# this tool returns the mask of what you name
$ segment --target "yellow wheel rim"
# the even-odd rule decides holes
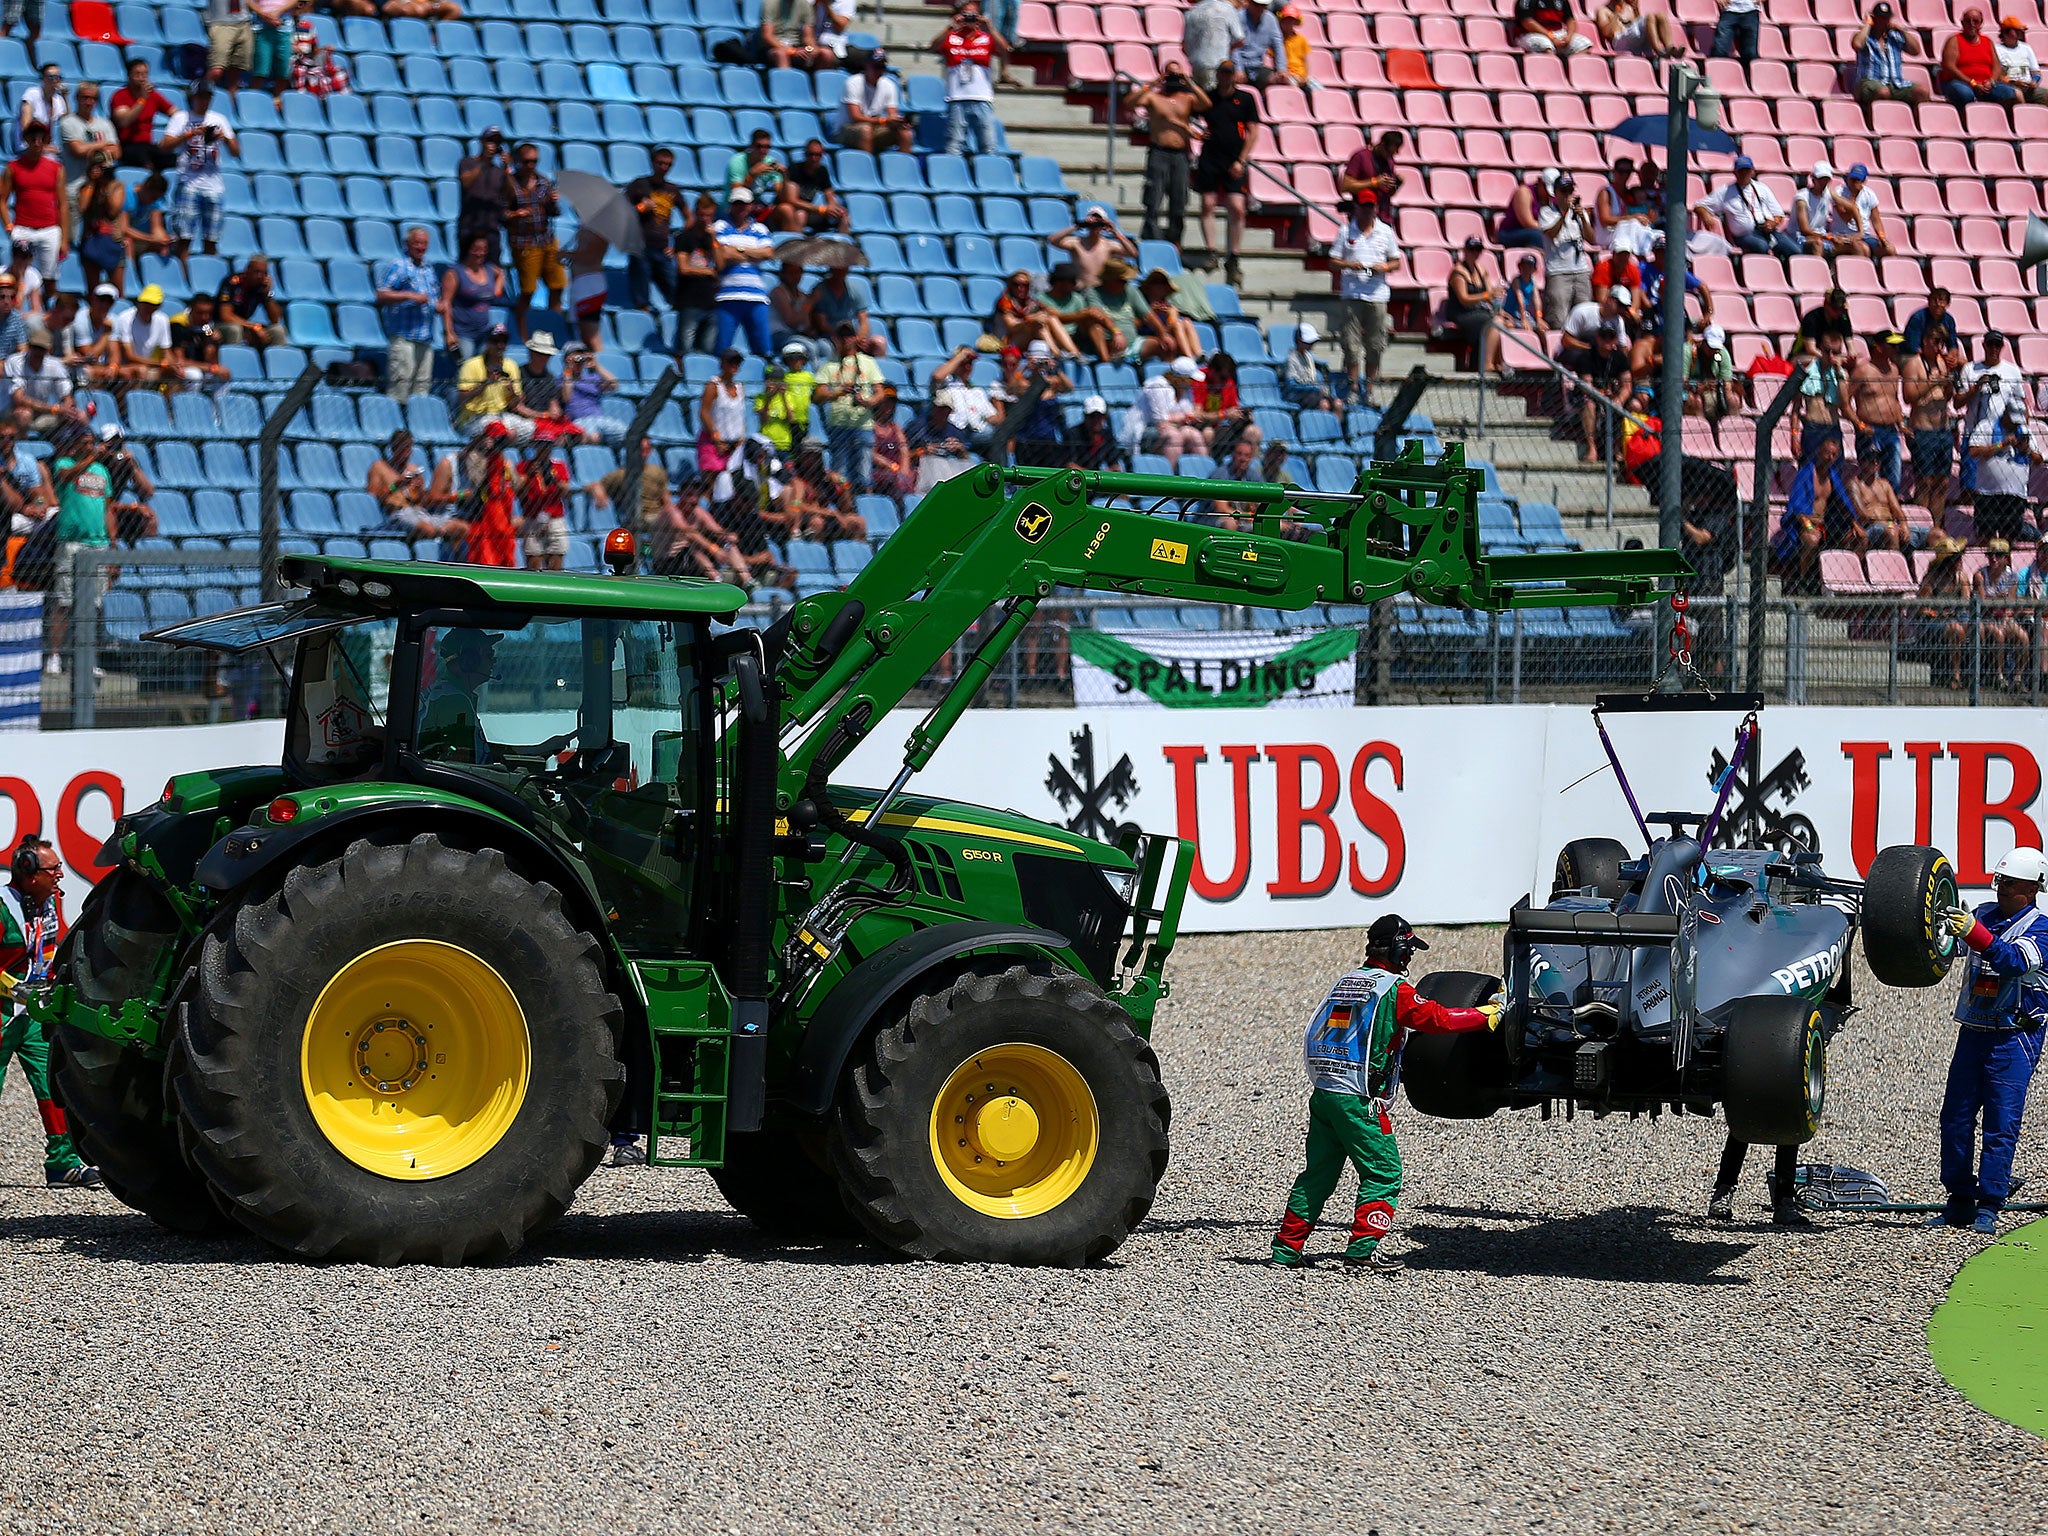
[[[968,1206],[987,1215],[1015,1219],[1045,1214],[1069,1198],[1085,1181],[1098,1150],[1101,1128],[1096,1101],[1084,1077],[1066,1058],[1046,1048],[1026,1043],[1004,1043],[978,1053],[951,1073],[935,1100],[930,1127],[933,1157],[946,1186]]]
[[[351,961],[323,989],[310,1011],[302,1042],[302,1085],[315,1122],[330,1144],[352,1163],[389,1178],[415,1181],[445,1177],[475,1163],[498,1144],[520,1111],[531,1071],[531,1045],[524,1015],[509,986],[493,967],[465,949],[438,941],[404,940],[376,947]]]

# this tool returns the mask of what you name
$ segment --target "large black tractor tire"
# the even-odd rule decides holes
[[[292,871],[277,894],[242,907],[228,932],[208,938],[173,1086],[188,1149],[233,1219],[267,1241],[300,1257],[380,1263],[459,1263],[505,1257],[565,1210],[610,1143],[607,1127],[625,1079],[619,1056],[620,1002],[606,987],[596,942],[567,918],[557,891],[513,872],[499,853],[452,849],[428,834],[398,847],[358,842],[333,861]]]
[[[194,1236],[216,1234],[228,1226],[210,1197],[205,1180],[183,1155],[167,1100],[164,1062],[72,1026],[59,1026],[51,1039],[52,1088],[81,1156],[99,1168],[111,1194],[171,1231]],[[87,900],[66,950],[68,979],[81,1002],[109,1008],[145,995],[153,983],[162,949],[176,939],[180,926],[172,911],[146,879],[121,869],[108,876]]]
[[[709,1171],[721,1194],[735,1210],[771,1236],[795,1239],[858,1237],[863,1230],[841,1200],[838,1182],[827,1165],[823,1136],[815,1130],[804,1131],[770,1122],[761,1132],[730,1135],[723,1166]]]
[[[1731,1137],[1752,1144],[1784,1146],[1804,1144],[1817,1133],[1826,1090],[1826,1037],[1820,1004],[1796,997],[1749,997],[1732,1003],[1723,1043],[1723,1105]]]
[[[1468,1119],[1487,1118],[1507,1105],[1509,1068],[1503,1036],[1496,1030],[1476,1030],[1449,1034],[1415,1033],[1403,1048],[1401,1078],[1412,1106],[1420,1113],[1440,1118]],[[1475,1007],[1494,998],[1501,986],[1498,977],[1466,971],[1428,973],[1415,983],[1416,994],[1447,1007]]]
[[[1861,908],[1862,937],[1865,956],[1878,982],[1900,988],[1925,988],[1942,982],[1957,957],[1959,942],[1943,928],[1943,912],[1960,904],[1955,870],[1943,853],[1929,846],[1899,845],[1880,849],[1868,870]]]
[[[1132,1031],[1127,1016],[1091,982],[1069,972],[1017,965],[998,974],[969,974],[916,996],[869,1040],[843,1083],[828,1145],[847,1206],[876,1241],[901,1254],[925,1259],[1072,1267],[1098,1261],[1114,1251],[1148,1212],[1167,1164],[1170,1108],[1153,1051]]]
[[[1584,838],[1568,841],[1559,852],[1555,865],[1551,897],[1590,888],[1603,899],[1614,900],[1626,893],[1620,867],[1631,858],[1628,849],[1617,840],[1606,838]]]

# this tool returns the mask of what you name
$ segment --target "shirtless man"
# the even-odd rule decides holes
[[[408,539],[468,539],[469,523],[449,512],[456,499],[453,489],[454,469],[452,457],[441,460],[430,482],[423,468],[412,460],[414,442],[410,433],[402,428],[391,436],[384,454],[369,467],[365,489],[377,502],[386,520],[386,531]]]
[[[1191,165],[1191,118],[1211,105],[1209,97],[1178,59],[1165,60],[1161,74],[1128,103],[1131,110],[1149,112],[1148,151],[1143,196],[1142,239],[1165,239],[1178,248],[1182,239]],[[1094,286],[1092,274],[1086,286]]]
[[[1817,348],[1804,348],[1795,354],[1795,362],[1804,357],[1811,357],[1813,365],[1806,373],[1801,384],[1799,457],[1803,460],[1812,457],[1821,438],[1830,438],[1841,444],[1841,424],[1845,417],[1847,385],[1842,363],[1844,346],[1839,339],[1830,336],[1822,339]]]
[[[1077,270],[1077,286],[1085,290],[1097,286],[1102,270],[1113,257],[1132,263],[1138,260],[1138,246],[1113,223],[1111,216],[1100,205],[1092,206],[1079,223],[1050,237],[1048,245],[1067,252]]]
[[[1941,528],[1951,489],[1954,432],[1952,418],[1956,384],[1956,361],[1950,352],[1944,329],[1930,325],[1923,331],[1920,351],[1906,359],[1901,369],[1902,394],[1909,410],[1908,424],[1911,434],[1911,459],[1915,481],[1913,499],[1927,509],[1937,529]]]
[[[1856,429],[1859,457],[1864,448],[1874,445],[1881,451],[1884,477],[1897,490],[1902,478],[1902,444],[1900,428],[1904,415],[1897,350],[1904,338],[1895,332],[1873,333],[1868,339],[1869,356],[1850,371],[1843,399],[1844,415]]]
[[[1856,520],[1863,529],[1869,548],[1909,549],[1912,543],[1905,514],[1892,485],[1879,474],[1882,456],[1876,445],[1866,444],[1860,450],[1857,472],[1848,481],[1847,488],[1856,511]]]

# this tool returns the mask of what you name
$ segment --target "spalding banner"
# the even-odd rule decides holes
[[[1355,695],[1357,629],[1338,628],[1286,636],[1255,630],[1214,632],[1075,629],[1070,634],[1076,702],[1081,706],[1160,706],[1172,708],[1299,707],[1349,708]]]
[[[1570,707],[1440,707],[1323,710],[1111,708],[969,712],[914,789],[1018,810],[1108,840],[1127,822],[1191,838],[1199,847],[1185,924],[1190,932],[1360,926],[1387,910],[1429,923],[1498,922],[1523,893],[1547,894],[1557,848],[1573,837],[1601,835],[1643,845],[1585,711]],[[1985,887],[1997,858],[2015,844],[2041,845],[2048,711],[1781,708],[1762,712],[1759,750],[1733,772],[1727,824],[1743,844],[1818,847],[1831,874],[1858,877],[1886,844],[1931,843],[1950,854],[1965,885]],[[281,729],[271,723],[19,736],[0,776],[6,844],[35,827],[52,839],[80,885],[97,877],[91,861],[119,812],[157,797],[168,775],[205,767],[277,761]],[[1736,715],[1610,716],[1610,729],[1644,811],[1706,810],[1729,766]],[[881,785],[893,778],[918,712],[900,710],[880,724],[839,780]]]

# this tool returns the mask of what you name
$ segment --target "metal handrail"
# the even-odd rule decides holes
[[[1123,94],[1122,85],[1124,81],[1133,86],[1141,86],[1145,83],[1127,72],[1114,68],[1107,85],[1106,118],[1106,148],[1104,177],[1114,196],[1114,155],[1118,126],[1118,118]]]
[[[1504,363],[1506,343],[1510,341],[1552,375],[1568,406],[1571,388],[1577,388],[1602,405],[1606,452],[1603,456],[1604,524],[1611,529],[1614,524],[1614,490],[1616,470],[1615,437],[1616,418],[1634,423],[1639,430],[1659,430],[1650,420],[1628,410],[1625,405],[1593,388],[1581,376],[1564,367],[1516,329],[1504,325],[1497,311],[1489,320],[1481,338],[1478,358],[1480,383],[1476,413],[1476,436],[1483,440],[1488,436],[1485,407],[1493,375],[1486,364],[1491,350],[1487,340],[1496,333],[1502,337]]]

